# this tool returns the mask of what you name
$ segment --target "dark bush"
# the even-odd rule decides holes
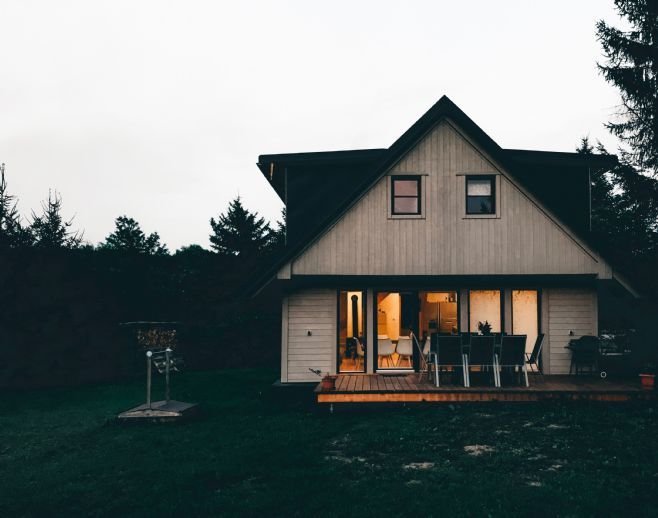
[[[176,321],[181,323],[181,352],[189,369],[275,365],[279,355],[280,307],[276,300],[249,300],[242,289],[242,267],[236,261],[210,253],[159,257],[102,250],[10,250],[0,252],[0,387],[20,388],[71,385],[119,379],[143,374],[143,358],[132,340],[118,324],[129,321]]]

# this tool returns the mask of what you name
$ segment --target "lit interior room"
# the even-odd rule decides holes
[[[365,348],[364,303],[365,299],[362,291],[341,291],[339,295],[338,311],[339,315],[338,336],[338,346],[339,372],[365,372],[366,361],[365,356]]]
[[[480,332],[479,323],[489,323],[491,333],[498,333],[502,332],[501,295],[501,290],[471,290],[469,293],[469,332],[476,333]]]

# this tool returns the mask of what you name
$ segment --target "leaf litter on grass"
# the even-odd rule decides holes
[[[435,465],[435,463],[431,462],[411,462],[411,463],[403,465],[403,469],[408,470],[428,470],[432,469]]]
[[[468,445],[464,446],[464,451],[468,454],[472,456],[480,456],[484,454],[492,453],[496,451],[494,447],[489,445],[484,445],[476,444],[474,445]]]

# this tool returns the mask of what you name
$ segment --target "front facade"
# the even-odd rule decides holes
[[[289,251],[269,280],[282,288],[282,383],[318,381],[313,370],[332,373],[410,372],[419,369],[420,350],[411,336],[421,338],[436,333],[476,332],[485,325],[493,332],[528,335],[527,347],[530,351],[539,332],[546,336],[540,364],[547,375],[569,372],[570,356],[565,347],[570,339],[598,333],[597,284],[617,277],[608,263],[585,242],[589,216],[589,168],[605,166],[603,158],[566,153],[527,152],[500,148],[445,96],[389,149],[330,153],[261,156],[258,165],[287,205],[289,222]]]

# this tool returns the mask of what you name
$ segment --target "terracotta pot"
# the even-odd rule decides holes
[[[654,389],[655,379],[655,375],[653,374],[639,374],[640,377],[643,389],[648,390],[652,390]]]
[[[335,382],[337,378],[337,376],[333,375],[328,375],[324,377],[323,376],[321,383],[322,390],[325,391],[335,390]]]

